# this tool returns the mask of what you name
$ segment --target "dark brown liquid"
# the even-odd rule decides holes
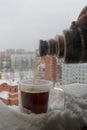
[[[48,108],[48,102],[49,96],[49,92],[42,92],[36,93],[38,92],[34,93],[36,92],[25,92],[21,91],[21,98],[23,107],[25,107],[27,109],[32,111],[33,112],[38,114],[39,113],[46,113]]]

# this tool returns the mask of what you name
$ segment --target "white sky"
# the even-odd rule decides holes
[[[8,48],[17,49],[21,48],[27,50],[32,51],[39,47],[39,39],[45,39],[54,38],[56,34],[57,34],[61,33],[63,29],[69,28],[70,25],[72,21],[76,20],[82,8],[87,5],[87,0],[0,0],[0,51],[4,50]]]

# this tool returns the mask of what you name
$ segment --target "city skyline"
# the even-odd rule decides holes
[[[62,1],[56,0],[36,0],[38,1],[32,0],[14,0],[16,1],[8,0],[0,0],[0,46],[0,51],[6,50],[7,48],[14,49],[20,49],[18,48],[24,49],[27,51],[34,51],[39,48],[39,40],[41,39],[45,40],[44,39],[54,38],[56,34],[57,34],[61,33],[63,29],[69,28],[70,25],[73,20],[76,20],[79,14],[83,7],[87,5],[87,2],[82,0],[81,1],[77,0],[60,0]]]
[[[0,53],[4,53],[8,52],[13,53],[21,53],[19,52],[24,53],[24,52],[27,53],[36,53],[37,51],[37,49],[33,51],[24,49],[25,48],[16,48],[18,49],[10,48],[5,48],[7,49],[0,50]]]

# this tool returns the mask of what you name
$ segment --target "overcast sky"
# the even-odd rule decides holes
[[[21,48],[26,50],[33,51],[37,48],[38,48],[40,38],[41,39],[45,39],[54,38],[56,34],[62,33],[62,30],[68,28],[73,20],[76,20],[82,8],[87,5],[87,0],[0,0],[0,51],[10,48],[18,49]]]

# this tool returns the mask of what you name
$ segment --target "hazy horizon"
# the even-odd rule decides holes
[[[0,46],[0,51],[2,51],[8,49],[24,49],[27,51],[33,51],[38,48],[40,38],[41,39],[46,39],[53,38],[57,35],[56,34],[62,33],[62,30],[68,28],[69,28],[70,25],[72,21],[76,20],[79,14],[83,7],[87,5],[87,1],[83,0],[60,0],[61,1],[57,0],[23,0],[0,0]]]

